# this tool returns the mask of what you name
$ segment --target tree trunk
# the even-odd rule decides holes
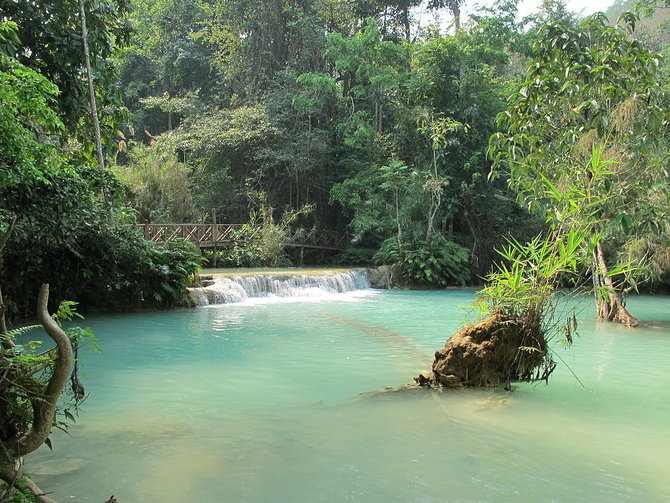
[[[431,203],[428,214],[428,218],[426,236],[426,240],[429,240],[433,232],[434,220],[441,204],[441,199],[440,192],[441,188],[438,184],[438,172],[436,156],[437,149],[433,148],[433,162],[434,174],[433,187],[431,187]]]
[[[434,228],[434,221],[441,204],[441,198],[440,193],[438,189],[433,189],[431,195],[431,204],[429,210],[426,235],[426,240],[429,240],[431,238]]]
[[[461,30],[461,14],[460,5],[463,0],[448,0],[447,5],[452,14],[454,18],[454,23],[455,31],[458,32]]]
[[[395,202],[397,230],[397,239],[399,251],[401,250],[402,246],[402,233],[400,220],[399,201],[399,192],[396,188],[395,193]]]
[[[401,24],[402,24],[405,37],[405,41],[410,42],[411,38],[411,28],[410,17],[409,6],[407,5],[402,9],[401,20]]]
[[[82,36],[83,42],[85,65],[86,65],[89,94],[90,106],[94,131],[96,152],[98,163],[102,172],[106,171],[105,162],[102,148],[100,127],[98,117],[97,107],[93,82],[88,41],[88,36],[85,11],[85,4],[86,0],[79,0]],[[113,221],[113,211],[109,191],[105,177],[103,175],[102,182],[102,192],[103,202],[108,206],[110,222]]]
[[[594,251],[594,260],[596,267],[594,273],[594,282],[596,301],[598,319],[602,319],[608,321],[618,321],[630,327],[634,327],[639,325],[639,320],[628,312],[624,305],[621,295],[616,289],[612,279],[608,274],[609,270],[605,258],[604,250],[599,240]],[[599,290],[605,289],[604,296]]]
[[[1,287],[0,288],[0,334],[4,334],[8,331],[7,329],[5,311],[6,311],[3,297]]]
[[[10,238],[16,221],[16,216],[13,216],[7,230],[0,238],[0,269],[2,269],[3,262],[2,253],[7,242]],[[6,317],[6,307],[2,293],[1,286],[0,288],[0,334],[3,334],[7,332]],[[13,342],[9,339],[3,342],[3,346],[5,349],[9,349],[14,346]]]

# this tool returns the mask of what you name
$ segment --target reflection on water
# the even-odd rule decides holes
[[[432,354],[462,324],[464,314],[458,307],[472,302],[472,289],[441,292],[382,292],[323,303],[277,303],[261,305],[231,305],[186,311],[99,317],[87,320],[98,335],[104,353],[85,355],[86,386],[92,394],[70,436],[54,434],[54,453],[44,449],[28,459],[38,484],[52,491],[58,501],[102,502],[113,493],[121,502],[383,502],[670,502],[667,454],[670,450],[670,332],[668,328],[667,297],[632,299],[630,310],[653,323],[637,330],[593,321],[586,312],[580,337],[571,349],[555,349],[585,386],[581,386],[565,366],[560,366],[549,385],[521,385],[512,393],[485,391],[361,393],[407,382],[432,362]]]

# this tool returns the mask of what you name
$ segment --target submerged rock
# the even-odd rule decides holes
[[[422,386],[415,383],[407,383],[407,384],[392,386],[388,386],[375,390],[358,393],[351,401],[351,403],[372,398],[388,396],[388,394],[414,392],[423,390]]]
[[[61,476],[79,471],[86,466],[86,461],[81,458],[62,458],[55,460],[50,460],[44,461],[36,465],[31,469],[31,473],[40,476]]]
[[[505,319],[497,314],[488,318],[467,326],[458,331],[447,340],[443,349],[436,352],[432,367],[433,375],[430,380],[435,384],[445,387],[471,386],[476,387],[505,385],[514,381],[526,381],[546,379],[556,365],[547,354],[547,344],[541,332],[537,330],[529,330],[516,321]]]

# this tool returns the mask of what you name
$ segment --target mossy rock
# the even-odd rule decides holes
[[[515,381],[529,381],[543,378],[547,369],[553,370],[551,359],[547,355],[547,344],[541,331],[529,329],[518,321],[506,319],[499,315],[495,315],[465,327],[454,334],[446,341],[444,349],[437,351],[432,367],[434,383],[447,387],[473,386],[477,387],[505,385]]]

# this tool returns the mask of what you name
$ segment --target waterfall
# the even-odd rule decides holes
[[[237,303],[259,298],[287,298],[291,297],[316,298],[334,294],[369,289],[370,285],[365,270],[353,270],[335,273],[311,274],[294,274],[276,273],[239,276],[215,276],[213,284],[206,287],[190,289],[193,302],[198,306]]]

